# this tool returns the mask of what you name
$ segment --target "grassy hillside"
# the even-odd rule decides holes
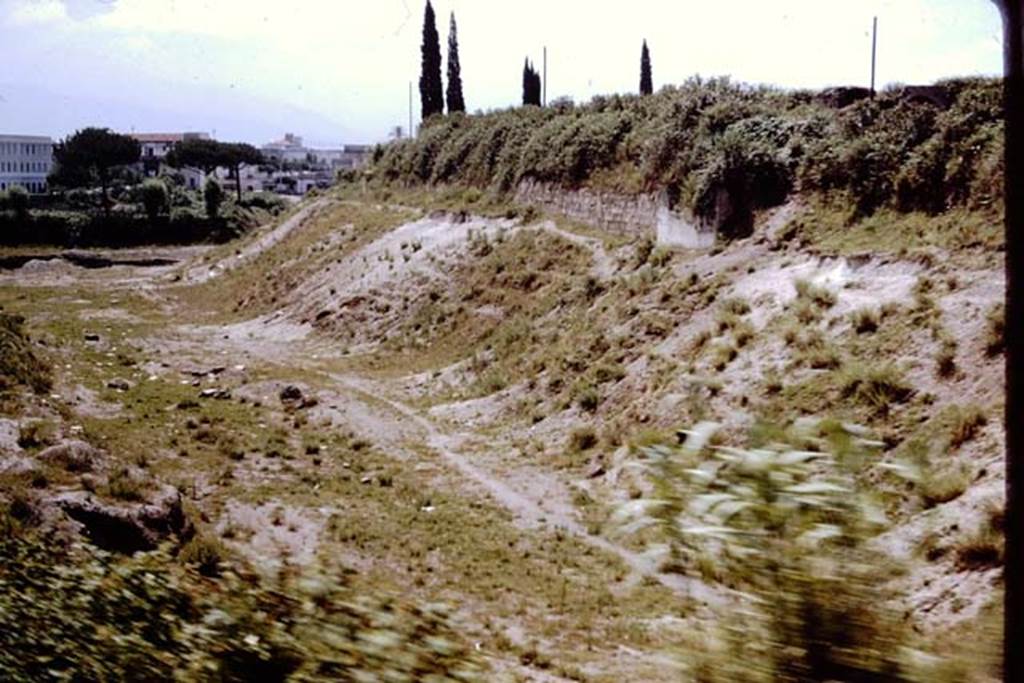
[[[822,195],[850,207],[858,218],[884,207],[935,214],[954,207],[997,208],[1002,179],[1001,89],[996,79],[958,79],[935,84],[951,103],[947,110],[894,89],[838,110],[826,105],[820,93],[738,85],[724,79],[694,80],[647,97],[627,96],[597,97],[585,106],[557,102],[547,108],[526,107],[472,116],[455,115],[427,120],[417,138],[395,142],[376,151],[371,174],[389,184],[456,184],[505,194],[527,179],[569,188],[592,187],[628,194],[666,191],[672,204],[691,210],[698,218],[714,219],[723,233],[749,231],[751,210],[778,204],[793,192]],[[734,208],[730,216],[714,217],[719,196],[724,190]]]

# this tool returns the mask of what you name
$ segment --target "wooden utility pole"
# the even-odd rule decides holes
[[[408,114],[409,120],[408,137],[410,138],[414,137],[413,128],[413,85],[411,80],[408,86]]]
[[[1021,585],[1024,578],[1024,507],[1019,497],[1024,488],[1024,426],[1020,423],[1024,414],[1024,290],[1024,159],[1024,0],[994,0],[1002,11],[1004,28],[1005,206],[1006,275],[1005,342],[1006,380],[1005,422],[1006,444],[1006,491],[1004,584],[1005,591],[1003,660],[1003,680],[1007,683],[1024,681],[1024,660],[1019,639],[1024,631],[1024,592]]]
[[[877,17],[873,18],[872,42],[871,65],[871,77],[870,86],[871,94],[875,95],[876,69],[876,58],[877,36],[877,26],[878,22]]]

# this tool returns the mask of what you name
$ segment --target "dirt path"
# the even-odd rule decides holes
[[[385,404],[404,419],[412,423],[425,435],[427,446],[448,464],[469,479],[483,487],[499,504],[514,514],[519,521],[529,526],[543,526],[546,520],[556,528],[572,534],[584,543],[604,552],[617,556],[630,568],[635,580],[646,577],[653,578],[666,587],[706,604],[717,599],[718,595],[704,583],[688,577],[660,573],[648,558],[604,538],[590,533],[575,517],[545,508],[541,502],[517,490],[484,468],[479,466],[457,450],[457,445],[465,435],[444,433],[432,422],[409,406],[386,396],[378,384],[364,378],[348,375],[332,374],[332,381],[358,394],[369,396]]]
[[[276,227],[267,232],[248,244],[230,259],[221,261],[211,265],[204,264],[190,268],[184,273],[183,280],[188,283],[193,284],[202,283],[227,271],[235,268],[245,263],[271,248],[287,237],[290,233],[303,224],[309,216],[329,204],[327,199],[319,199],[307,205]]]
[[[592,270],[592,274],[602,279],[610,279],[618,269],[618,265],[613,257],[608,253],[600,239],[588,237],[559,228],[551,221],[545,221],[536,228],[558,236],[578,246],[585,248],[591,253],[594,263]]]

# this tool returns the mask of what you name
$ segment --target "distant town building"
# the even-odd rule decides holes
[[[366,161],[373,149],[368,145],[344,145],[339,148],[312,148],[304,146],[302,137],[291,133],[286,133],[282,139],[265,144],[260,150],[267,159],[274,160],[287,166],[299,167],[303,170],[335,172],[339,170],[360,168]]]
[[[310,151],[303,144],[303,137],[289,133],[285,133],[284,137],[280,140],[265,144],[261,149],[262,153],[266,158],[275,160],[281,162],[305,162],[310,160],[307,157]]]
[[[17,135],[0,134],[0,190],[6,190],[14,186],[20,186],[32,193],[44,193],[47,189],[47,178],[53,168],[53,142],[51,138],[43,136]]]
[[[210,139],[209,134],[202,132],[184,132],[180,133],[131,133],[130,135],[140,143],[141,149],[140,167],[143,174],[147,176],[155,176],[159,174],[161,163],[175,143],[190,139]]]

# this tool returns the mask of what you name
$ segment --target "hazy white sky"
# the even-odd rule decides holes
[[[424,0],[0,0],[0,131],[60,136],[85,125],[101,125],[124,131],[207,130],[220,137],[262,143],[290,130],[317,144],[379,141],[396,125],[408,125],[408,82],[414,81],[414,114]],[[695,73],[794,87],[868,83],[871,17],[879,16],[878,83],[921,83],[952,75],[997,74],[1001,71],[999,14],[990,0],[628,0],[435,0],[444,54],[450,11],[457,16],[465,100],[470,110],[504,107],[520,102],[522,61],[529,55],[540,69],[543,46],[548,46],[548,99],[566,95],[583,102],[595,94],[636,91],[641,41],[646,37],[651,49],[655,87],[684,80]]]

